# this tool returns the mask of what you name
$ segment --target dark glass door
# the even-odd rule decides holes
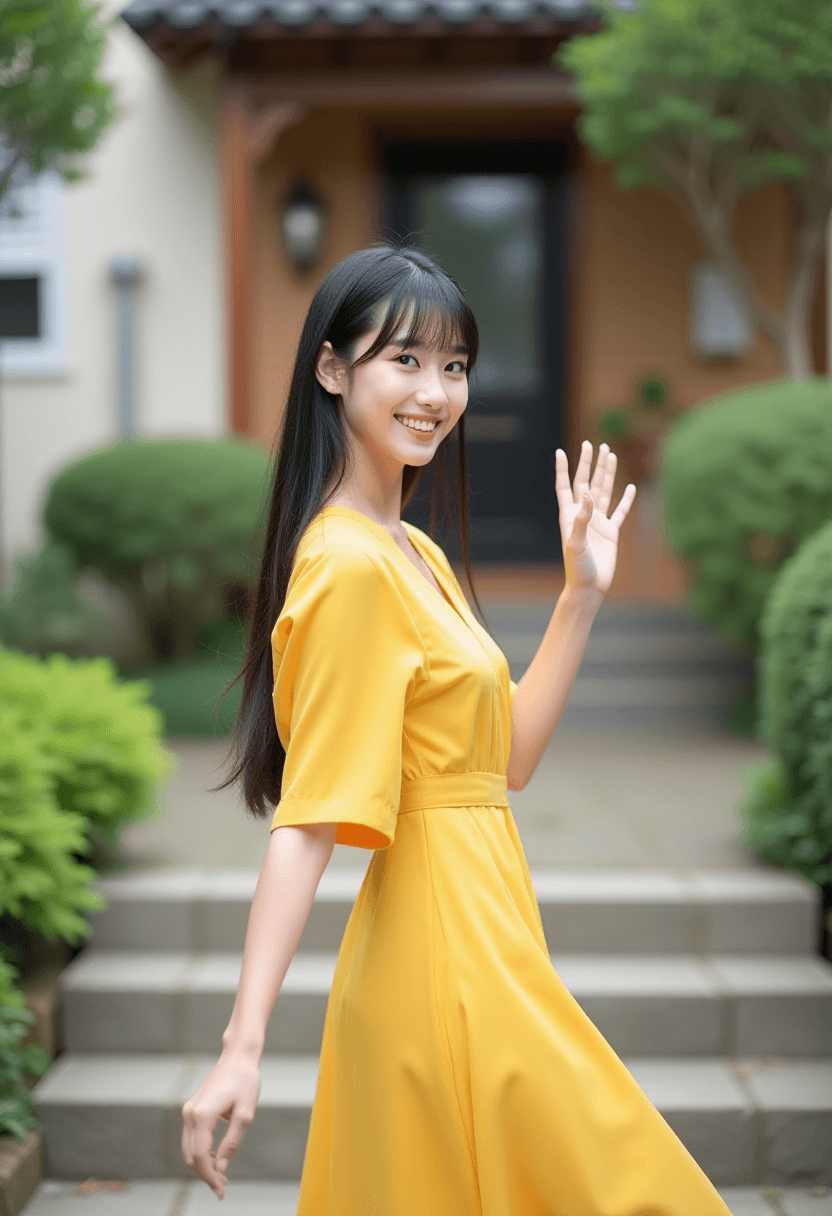
[[[564,445],[562,387],[565,220],[565,146],[558,144],[466,145],[397,145],[387,149],[388,231],[397,239],[407,239],[435,255],[464,287],[476,314],[481,334],[481,348],[465,417],[470,489],[471,548],[474,560],[501,562],[553,561],[562,557],[554,487],[555,449]],[[430,466],[405,517],[427,531]],[[460,555],[453,525],[436,537],[453,559]]]

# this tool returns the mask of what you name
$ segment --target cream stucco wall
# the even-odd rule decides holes
[[[15,556],[37,547],[41,538],[39,515],[43,494],[53,474],[67,462],[118,437],[115,291],[108,271],[112,257],[128,253],[140,259],[146,275],[137,295],[135,432],[140,433],[214,435],[226,431],[221,207],[217,133],[217,75],[210,60],[174,77],[129,27],[119,20],[110,32],[100,75],[115,85],[121,113],[86,160],[87,179],[64,186],[67,266],[68,358],[65,372],[54,376],[24,377],[4,375],[0,391],[0,577],[7,583]],[[109,2],[102,11],[117,14],[124,4]]]

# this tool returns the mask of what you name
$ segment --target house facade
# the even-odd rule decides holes
[[[103,245],[115,251],[114,231],[153,267],[136,289],[136,423],[143,431],[233,431],[271,446],[277,436],[294,351],[307,305],[326,270],[351,251],[380,238],[415,241],[436,255],[466,287],[481,325],[482,357],[466,418],[471,485],[473,555],[477,564],[550,568],[560,554],[553,481],[555,448],[565,447],[573,470],[583,438],[600,443],[599,418],[648,376],[660,379],[677,409],[688,409],[712,394],[781,374],[769,341],[741,332],[722,350],[704,347],[692,321],[694,293],[713,279],[697,236],[671,201],[655,191],[621,192],[609,166],[593,162],[577,137],[579,104],[572,81],[553,66],[552,56],[564,39],[596,28],[588,5],[572,0],[439,0],[259,0],[133,0],[121,11],[119,71],[136,83],[137,101],[96,149],[97,178],[66,190],[85,249],[96,245],[97,325],[83,310],[82,296],[72,296],[74,338],[94,344],[113,324],[113,302],[101,296]],[[630,478],[643,490],[623,534],[614,595],[682,600],[685,574],[664,543],[656,491],[622,450],[617,495]],[[777,307],[786,287],[793,235],[788,195],[775,186],[744,201],[738,217],[739,243],[764,296]],[[115,408],[83,427],[119,377],[111,342],[80,403],[67,383],[52,404],[72,421],[75,448],[106,439]],[[825,272],[817,291],[813,335],[816,370],[826,372],[828,333]],[[5,447],[39,442],[38,424],[17,421]],[[711,291],[712,330],[727,303]],[[19,383],[6,389],[22,402],[38,390]],[[423,506],[416,502],[409,517],[423,524]]]

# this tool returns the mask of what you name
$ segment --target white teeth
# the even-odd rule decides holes
[[[406,419],[405,417],[396,415],[397,420],[411,429],[428,432],[433,432],[438,425],[438,421],[430,421],[411,419]]]

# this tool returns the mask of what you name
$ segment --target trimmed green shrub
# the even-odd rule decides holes
[[[239,671],[243,658],[246,638],[244,629],[237,616],[228,617],[200,631],[198,657],[177,663],[154,664],[131,669],[130,676],[146,680],[150,686],[149,698],[163,715],[166,735],[177,737],[225,738],[230,735],[239,707],[242,691],[240,683],[236,684],[221,702],[220,697],[234,675]]]
[[[55,802],[63,814],[79,814],[87,826],[88,846],[78,851],[106,857],[117,844],[123,824],[150,817],[159,811],[158,787],[161,778],[175,770],[175,757],[159,740],[164,721],[158,710],[147,702],[148,682],[120,680],[114,664],[106,657],[72,660],[59,653],[42,660],[0,647],[0,705],[19,712],[20,724],[13,733],[36,733],[53,782]]]
[[[50,535],[70,546],[80,567],[94,567],[131,597],[147,637],[150,656],[160,660],[178,660],[192,656],[201,627],[227,614],[227,599],[254,585],[269,485],[270,455],[260,446],[231,436],[215,440],[185,437],[135,437],[90,453],[62,470],[53,480],[44,503],[41,520]]]
[[[74,945],[89,935],[89,925],[83,913],[106,906],[101,894],[89,888],[97,872],[76,858],[88,848],[85,816],[62,809],[55,799],[55,781],[59,764],[44,745],[50,726],[35,721],[20,707],[4,702],[0,691],[0,923],[3,927],[0,950],[3,961],[18,966],[22,961],[22,935],[12,931],[16,925],[38,932],[51,941],[61,938]]]
[[[17,969],[0,960],[0,1134],[11,1135],[23,1142],[30,1130],[40,1130],[40,1125],[35,1115],[35,1103],[33,1095],[25,1080],[27,1075],[39,1077],[50,1067],[50,1060],[46,1052],[36,1044],[20,1045],[27,1032],[28,1025],[36,1020],[34,1012],[26,1008],[24,994],[16,987]]]
[[[765,602],[782,563],[832,515],[832,384],[823,378],[804,382],[774,381],[715,398],[678,420],[665,434],[660,472],[669,544],[687,567],[692,608],[722,636],[754,653],[759,649],[759,625]]]
[[[773,754],[771,759],[753,766],[746,775],[746,794],[739,810],[747,824],[743,842],[759,855],[779,866],[798,872],[819,885],[832,882],[832,520],[804,542],[778,574],[761,619],[762,652],[761,731]]]
[[[104,615],[88,604],[78,592],[78,566],[73,552],[67,545],[54,541],[47,541],[37,552],[18,558],[15,563],[15,575],[11,590],[0,598],[0,643],[43,656],[56,651],[73,654],[86,647],[105,625]]]

